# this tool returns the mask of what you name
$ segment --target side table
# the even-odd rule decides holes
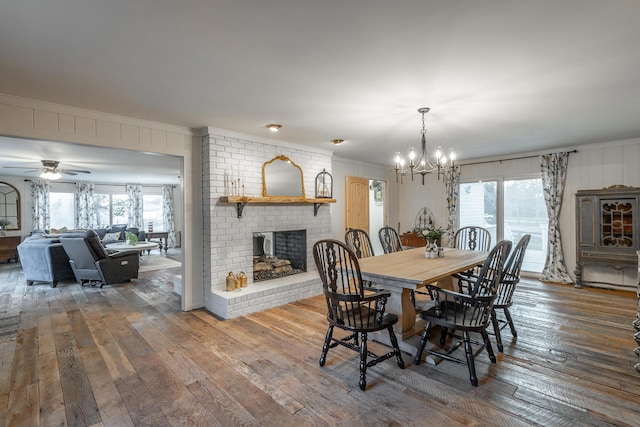
[[[0,237],[0,261],[11,261],[18,262],[18,257],[17,247],[21,242],[21,236],[6,236],[4,237]]]
[[[158,239],[159,247],[160,250],[164,249],[166,253],[168,246],[168,232],[146,232],[146,240],[148,241],[152,241],[152,239]]]

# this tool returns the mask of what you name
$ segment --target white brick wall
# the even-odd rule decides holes
[[[324,169],[331,172],[331,155],[298,148],[286,147],[268,143],[211,134],[203,136],[202,151],[203,173],[203,195],[204,241],[211,244],[204,248],[203,255],[205,290],[206,307],[221,318],[230,318],[276,306],[321,293],[321,286],[313,263],[312,246],[318,240],[331,236],[331,205],[322,206],[315,217],[313,205],[245,205],[241,220],[237,218],[235,205],[219,203],[219,198],[225,195],[225,175],[241,178],[247,196],[262,196],[262,164],[279,155],[287,156],[302,168],[306,197],[314,197],[315,176]],[[253,232],[297,230],[307,229],[307,273],[254,284],[252,280]],[[244,270],[250,278],[248,288],[232,293],[225,291],[225,279],[230,271],[237,273]]]

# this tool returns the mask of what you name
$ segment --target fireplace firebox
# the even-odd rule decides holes
[[[287,276],[307,271],[307,263],[306,230],[292,230],[288,231],[273,231],[253,233],[253,278],[254,282],[269,280]]]

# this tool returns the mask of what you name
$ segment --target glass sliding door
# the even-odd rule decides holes
[[[492,247],[499,241],[503,239],[512,240],[514,247],[523,235],[530,234],[531,238],[524,260],[522,270],[530,272],[541,272],[546,258],[548,218],[542,190],[542,181],[540,177],[527,177],[523,178],[500,178],[496,180],[460,183],[459,212],[459,228],[472,225],[484,227],[490,231]]]
[[[483,182],[460,183],[459,212],[459,228],[467,226],[479,226],[488,229],[491,235],[491,247],[493,247],[498,240],[496,223],[497,224],[498,201],[497,192],[497,181],[487,181]]]
[[[515,246],[523,235],[530,234],[531,239],[526,252],[522,268],[524,271],[542,272],[546,256],[547,242],[548,217],[543,194],[542,181],[539,177],[529,179],[517,179],[505,180],[503,185],[504,209],[503,234],[504,238],[512,241]]]

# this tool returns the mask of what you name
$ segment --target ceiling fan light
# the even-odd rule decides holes
[[[59,172],[55,171],[44,171],[40,174],[40,178],[50,180],[56,180],[62,178],[62,176]]]

